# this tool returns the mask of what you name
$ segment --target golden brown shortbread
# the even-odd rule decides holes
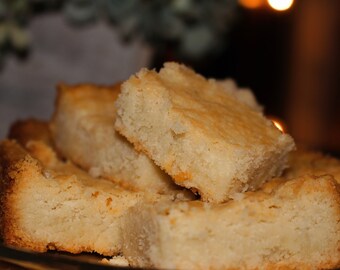
[[[135,148],[144,152],[169,174],[174,179],[175,183],[198,192],[204,201],[221,202],[228,200],[234,193],[256,189],[272,177],[280,175],[287,164],[287,155],[294,147],[293,139],[288,134],[283,134],[257,109],[226,91],[224,86],[212,79],[208,80],[183,65],[175,63],[166,63],[159,73],[153,70],[143,69],[122,84],[122,90],[116,102],[117,114],[115,126],[118,131],[134,144]]]

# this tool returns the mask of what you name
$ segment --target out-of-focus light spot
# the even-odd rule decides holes
[[[295,0],[268,0],[268,4],[271,5],[269,6],[275,10],[280,11],[288,10],[292,5],[294,1]]]
[[[241,5],[246,8],[253,9],[258,8],[264,4],[265,0],[239,0],[240,5]]]
[[[277,129],[278,129],[283,133],[285,132],[285,128],[283,123],[282,123],[277,119],[271,119],[271,120]]]
[[[277,121],[273,121],[274,124],[276,128],[277,128],[282,132],[284,132],[283,126],[278,122]]]
[[[287,127],[283,121],[279,118],[275,116],[269,115],[265,116],[273,123],[273,125],[283,133],[286,133],[287,131]]]

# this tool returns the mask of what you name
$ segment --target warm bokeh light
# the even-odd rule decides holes
[[[288,10],[292,5],[294,1],[295,0],[268,0],[268,4],[274,9],[280,11]]]
[[[285,129],[282,123],[280,123],[280,121],[276,119],[274,120],[275,119],[270,120],[272,121],[276,128],[277,128],[282,132],[284,133],[285,131]]]
[[[258,8],[264,4],[265,0],[239,0],[240,5],[241,5],[246,8],[253,9]]]

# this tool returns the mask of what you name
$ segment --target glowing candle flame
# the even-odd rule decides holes
[[[274,9],[278,11],[282,11],[287,10],[291,7],[294,1],[295,0],[268,0],[268,4]]]

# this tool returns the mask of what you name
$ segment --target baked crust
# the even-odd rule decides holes
[[[14,139],[20,144],[25,147],[25,146],[29,141],[33,140],[37,141],[41,141],[50,146],[53,147],[54,144],[51,135],[49,128],[49,122],[44,121],[31,118],[24,120],[19,120],[15,122],[11,125],[10,130],[8,136],[9,139]]]
[[[101,179],[93,179],[88,174],[69,163],[60,161],[52,150],[41,141],[31,141],[27,143],[27,148],[37,159],[33,157],[14,141],[7,140],[0,143],[0,168],[1,173],[0,198],[1,203],[0,208],[1,237],[5,244],[42,252],[49,250],[67,251],[72,253],[93,252],[111,256],[119,253],[121,244],[120,235],[121,231],[120,220],[126,210],[137,202],[146,199],[146,194],[127,191],[122,189],[111,182]],[[158,200],[157,196],[150,194],[147,200]]]
[[[41,173],[41,168],[38,162],[30,157],[29,154],[22,149],[13,141],[5,141],[1,143],[0,152],[0,171],[1,175],[0,196],[1,207],[0,208],[0,229],[2,238],[6,244],[16,246],[27,248],[41,252],[47,251],[47,247],[40,242],[33,241],[20,227],[20,221],[19,214],[15,208],[14,208],[16,197],[20,196],[20,190],[24,188],[25,180],[33,176],[34,172]]]

